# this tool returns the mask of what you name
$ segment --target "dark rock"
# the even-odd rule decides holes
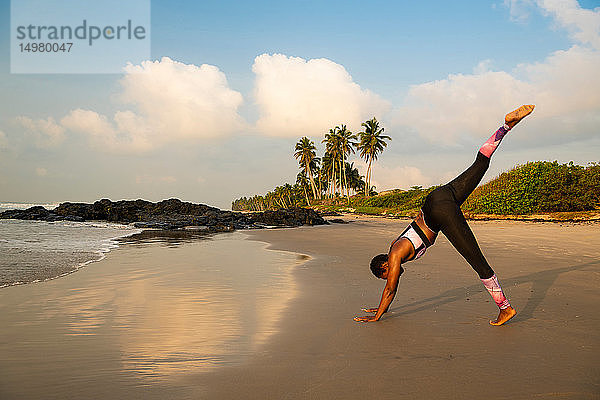
[[[58,221],[62,220],[75,221],[98,220],[127,224],[133,223],[135,227],[146,229],[177,230],[197,226],[201,230],[212,232],[227,232],[237,229],[253,229],[271,226],[284,227],[327,224],[320,214],[311,209],[295,208],[247,214],[222,210],[202,204],[183,202],[177,199],[170,199],[155,203],[143,200],[124,200],[113,202],[107,199],[102,199],[91,204],[65,202],[50,211],[40,206],[32,207],[26,210],[8,210],[0,214],[0,219],[13,219]]]
[[[348,224],[348,221],[342,220],[344,219],[336,218],[334,219],[332,219],[326,220],[330,223],[347,224]]]
[[[266,211],[259,213],[254,213],[249,215],[248,219],[255,225],[258,223],[270,226],[290,226],[313,225],[318,225],[327,224],[327,222],[323,219],[319,213],[312,209],[300,208],[293,208],[289,209],[282,209],[275,211]]]
[[[24,210],[7,210],[0,214],[0,218],[5,219],[37,220],[48,221],[54,221],[62,219],[62,218],[40,206],[35,206]]]

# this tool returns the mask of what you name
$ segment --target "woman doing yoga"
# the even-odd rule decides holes
[[[387,280],[378,308],[363,309],[363,311],[376,314],[372,316],[358,316],[353,319],[359,322],[378,321],[388,309],[396,293],[400,276],[405,271],[400,264],[420,258],[435,241],[440,230],[477,273],[500,310],[498,317],[489,323],[493,325],[502,325],[517,314],[506,298],[495,274],[483,255],[474,236],[465,219],[460,207],[480,182],[489,166],[490,159],[503,137],[520,121],[534,110],[534,105],[525,105],[506,115],[504,124],[480,148],[473,164],[456,178],[447,184],[437,188],[428,195],[418,216],[392,243],[388,254],[380,254],[372,259],[370,267],[376,277]]]

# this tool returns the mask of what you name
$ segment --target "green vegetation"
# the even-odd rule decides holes
[[[319,202],[313,206],[322,211],[350,211],[363,214],[371,214],[375,215],[388,214],[405,216],[410,215],[414,215],[423,204],[426,197],[436,186],[424,189],[419,186],[415,186],[406,191],[398,189],[370,197],[365,197],[358,195],[351,197],[349,204],[339,199],[333,199]]]
[[[593,211],[600,208],[600,164],[595,164],[585,167],[572,164],[561,164],[557,162],[537,161],[518,166],[476,189],[461,208],[468,214],[523,215],[539,213],[563,213],[562,218],[574,218],[573,212]],[[369,214],[383,214],[414,215],[422,205],[425,198],[435,187],[425,189],[414,187],[407,191],[394,190],[371,198],[353,198],[350,206],[357,212]],[[343,210],[343,206],[328,206],[330,210]]]
[[[551,214],[558,219],[587,218],[592,217],[600,208],[600,164],[592,164],[586,167],[570,163],[561,165],[557,162],[537,161],[518,166],[476,189],[463,206],[465,213],[471,215],[479,214],[512,215]],[[423,203],[425,198],[435,187],[423,188],[416,186],[407,191],[399,190],[390,191],[371,197],[366,197],[356,194],[348,200],[342,197],[326,198],[313,202],[312,206],[322,211],[349,211],[366,214],[414,216]],[[306,198],[304,200],[299,205],[306,205]],[[300,191],[299,199],[303,196]]]
[[[468,212],[482,214],[506,214],[519,215],[535,213],[584,211],[593,210],[600,205],[600,165],[596,164],[585,167],[572,164],[562,164],[544,161],[545,162],[531,162],[517,167],[501,175],[492,181],[476,189],[463,205],[463,209]]]

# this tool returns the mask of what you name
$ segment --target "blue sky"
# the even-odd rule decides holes
[[[192,104],[203,104],[222,95],[228,99],[191,113],[201,119],[187,126],[176,124],[162,110],[181,106],[178,98],[163,98],[132,74],[9,74],[10,2],[0,0],[0,90],[0,201],[93,201],[100,197],[151,199],[176,197],[226,208],[235,197],[263,192],[296,177],[296,162],[291,156],[294,143],[304,134],[319,143],[332,115],[357,131],[361,119],[376,115],[393,139],[373,177],[379,189],[438,184],[461,170],[501,121],[504,114],[524,102],[540,102],[531,122],[523,125],[521,137],[503,144],[503,155],[496,160],[488,178],[523,161],[545,159],[586,163],[598,160],[597,132],[600,110],[594,91],[600,91],[597,75],[590,72],[598,66],[599,2],[538,0],[430,2],[340,1],[253,1],[152,1],[151,60],[157,63],[139,68],[157,76],[156,82],[175,80],[183,86],[191,79],[190,96],[209,85],[206,98],[195,98]],[[141,137],[139,131],[123,128],[113,116],[121,111],[138,124],[163,125],[164,131]],[[109,123],[100,138],[85,131],[80,119],[85,117]],[[289,98],[291,110],[283,108],[274,99]],[[456,117],[466,108],[477,117]],[[323,82],[312,89],[316,73]],[[199,69],[185,73],[185,65],[193,65]],[[199,70],[204,63],[219,70]],[[195,129],[204,126],[207,131],[194,136]],[[564,82],[571,74],[577,76],[576,82]],[[310,112],[315,104],[323,115]],[[343,101],[334,101],[336,93],[344,97]],[[117,143],[123,135],[131,141]],[[573,99],[563,96],[566,87]]]

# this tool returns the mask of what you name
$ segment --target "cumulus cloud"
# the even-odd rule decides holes
[[[220,137],[242,129],[244,122],[237,111],[243,101],[242,94],[229,88],[225,74],[216,67],[204,64],[200,66],[185,64],[164,57],[160,60],[143,62],[139,65],[126,65],[125,74],[120,81],[121,91],[117,97],[130,109],[116,111],[112,117],[102,115],[93,110],[77,109],[73,110],[61,119],[59,128],[88,136],[92,143],[108,151],[125,152],[144,152],[173,141]],[[27,124],[34,124],[31,120],[22,117]]]
[[[139,111],[139,116],[132,113],[122,113],[114,117],[120,127],[132,130],[139,122],[141,116],[146,123],[144,129],[151,130],[160,135],[173,136],[181,138],[212,137],[231,133],[243,126],[242,120],[236,111],[243,101],[240,93],[229,88],[225,74],[215,66],[204,64],[200,66],[188,65],[164,57],[159,61],[146,61],[139,65],[129,65],[125,68],[126,74],[121,81],[123,89],[121,97],[123,101],[136,107]],[[146,134],[142,130],[136,134]]]
[[[409,89],[404,105],[395,112],[391,120],[393,124],[403,125],[408,129],[414,129],[421,136],[432,142],[447,144],[455,143],[466,135],[476,137],[481,135],[482,130],[486,132],[500,122],[499,117],[520,103],[528,103],[532,101],[533,87],[529,84],[518,80],[506,72],[499,72],[490,71],[474,75],[452,74],[446,79],[413,86]]]
[[[255,58],[252,69],[256,76],[254,96],[260,113],[256,126],[257,132],[275,136],[291,137],[321,135],[334,126],[345,123],[352,129],[358,129],[361,122],[374,116],[378,116],[389,109],[389,104],[373,92],[360,87],[342,65],[324,58],[307,60],[296,57],[291,57],[281,54],[263,54]]]
[[[414,131],[431,142],[453,144],[474,137],[481,137],[483,132],[488,132],[501,123],[503,114],[522,104],[536,103],[535,117],[527,122],[531,128],[529,139],[544,136],[544,140],[566,140],[570,137],[588,138],[596,135],[600,112],[600,53],[597,46],[600,35],[597,28],[600,9],[594,11],[581,9],[576,2],[569,1],[561,2],[539,0],[539,6],[554,17],[558,23],[574,32],[573,38],[581,42],[568,49],[553,52],[543,62],[519,65],[512,71],[488,71],[489,61],[485,61],[475,68],[473,74],[453,74],[442,80],[416,85],[410,88],[404,104],[393,113],[392,122]]]
[[[566,29],[575,41],[585,44],[591,44],[595,49],[600,49],[600,7],[592,10],[582,8],[576,0],[505,0],[505,4],[509,7],[512,19],[523,20],[527,19],[530,10],[535,4],[547,15],[552,16],[558,25],[562,28]]]
[[[36,119],[36,120],[23,116],[17,117],[17,122],[26,129],[26,132],[34,138],[34,142],[37,147],[44,148],[59,146],[65,139],[65,129],[61,126],[51,117],[44,119]]]
[[[140,118],[140,125],[136,126],[132,124],[123,123],[122,115],[135,115],[130,112],[117,112],[112,122],[105,116],[94,111],[81,109],[75,109],[61,119],[60,124],[71,131],[83,134],[87,136],[93,144],[105,150],[118,152],[121,150],[125,152],[134,151],[144,151],[152,149],[158,143],[151,141],[150,132],[144,132],[144,120]]]
[[[504,5],[508,7],[510,12],[510,16],[513,21],[520,22],[524,22],[528,19],[531,8],[535,6],[534,0],[504,0]]]

